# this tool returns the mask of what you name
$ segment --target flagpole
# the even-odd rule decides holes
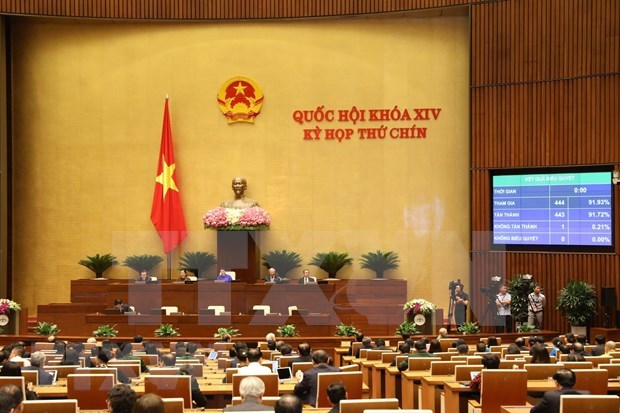
[[[167,255],[167,279],[170,280],[171,280],[171,252],[169,252],[165,255]]]

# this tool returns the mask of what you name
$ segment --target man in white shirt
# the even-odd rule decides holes
[[[496,333],[512,333],[511,305],[511,295],[507,292],[508,288],[505,284],[500,286],[499,292],[496,296],[495,302],[497,307],[497,314],[498,322],[496,328]]]
[[[237,374],[244,375],[251,375],[268,374],[272,373],[272,369],[268,367],[261,364],[262,360],[262,351],[258,348],[252,348],[247,351],[247,356],[249,363],[246,367],[242,367],[238,370]]]
[[[545,296],[541,293],[542,287],[538,284],[534,284],[534,291],[528,295],[528,325],[533,326],[540,330],[542,329],[543,312],[546,300]]]
[[[31,366],[30,360],[23,358],[25,352],[24,347],[20,346],[15,346],[12,350],[9,357],[9,361],[12,362],[23,362],[23,366],[27,367]]]

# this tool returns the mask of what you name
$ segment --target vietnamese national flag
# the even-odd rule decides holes
[[[173,147],[168,105],[168,99],[166,96],[161,142],[153,200],[151,214],[151,219],[163,242],[164,250],[166,254],[175,248],[187,235],[186,227],[181,203],[176,170],[176,166]]]

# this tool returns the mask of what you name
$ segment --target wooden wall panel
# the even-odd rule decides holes
[[[252,19],[297,18],[342,16],[363,14],[395,12],[471,4],[473,0],[300,0],[8,0],[0,2],[0,14],[17,14],[50,16],[125,19],[211,20]]]
[[[615,234],[616,252],[610,254],[491,251],[490,170],[497,168],[610,164],[620,168],[620,30],[620,6],[616,0],[523,0],[473,4],[471,12],[472,37],[471,110],[471,168],[472,278],[471,283],[472,309],[475,316],[480,317],[484,314],[486,298],[479,290],[488,284],[492,275],[500,275],[506,280],[519,273],[531,273],[545,288],[547,299],[545,328],[565,332],[568,327],[564,316],[554,310],[558,291],[571,279],[580,279],[595,284],[599,293],[602,286],[620,286],[620,207],[620,186],[615,187]],[[600,326],[604,321],[601,313],[592,323]]]

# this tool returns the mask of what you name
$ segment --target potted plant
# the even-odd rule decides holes
[[[517,332],[523,333],[538,332],[539,330],[534,326],[525,323],[518,326],[517,327]]]
[[[263,254],[261,257],[263,261],[263,265],[268,269],[275,268],[282,277],[285,277],[287,273],[296,268],[301,266],[302,258],[298,253],[292,251],[282,250],[276,250]]]
[[[42,321],[37,324],[34,330],[36,334],[43,336],[48,336],[57,335],[60,331],[60,330],[57,325],[57,324],[49,322]]]
[[[460,333],[464,335],[473,334],[478,334],[480,331],[480,329],[477,322],[466,322],[462,324],[457,328]]]
[[[214,254],[208,252],[198,251],[193,252],[185,252],[180,260],[180,269],[184,269],[191,272],[195,273],[197,277],[203,276],[207,269],[212,266],[216,264],[216,259]]]
[[[317,266],[328,273],[328,277],[332,279],[336,278],[336,275],[339,270],[346,265],[350,265],[354,258],[349,257],[347,253],[340,253],[332,251],[327,253],[318,253],[313,257],[309,263],[309,265]]]
[[[584,281],[573,280],[569,280],[566,286],[560,290],[557,302],[556,309],[566,315],[569,324],[574,334],[585,334],[587,328],[586,327],[593,316],[597,314],[598,299],[594,285],[588,283]]]
[[[103,279],[103,273],[112,266],[117,264],[116,257],[108,253],[103,255],[96,254],[95,256],[87,256],[87,258],[79,261],[78,264],[83,266],[94,272],[96,276],[96,279]]]
[[[532,276],[529,274],[516,274],[509,282],[507,286],[508,287],[508,291],[511,297],[511,314],[513,319],[518,327],[526,323],[528,319],[528,296],[533,290]]]
[[[287,324],[281,326],[277,328],[277,331],[280,337],[292,337],[299,336],[299,334],[296,328],[293,324]]]
[[[354,336],[359,333],[358,329],[352,325],[347,325],[341,322],[340,324],[336,326],[336,331],[335,335],[337,336],[344,337],[350,337]]]
[[[97,330],[93,331],[93,336],[96,337],[116,337],[119,331],[115,329],[116,325],[111,326],[107,325],[100,325],[102,326],[98,326]]]
[[[220,327],[214,335],[215,339],[216,338],[222,339],[225,335],[229,335],[231,337],[241,336],[238,332],[239,330],[232,327],[227,328],[225,327]]]
[[[143,271],[149,271],[161,262],[164,261],[162,257],[155,255],[144,254],[142,255],[133,255],[129,256],[124,260],[123,265],[128,267],[134,270],[139,274]]]
[[[362,258],[360,258],[361,268],[365,269],[369,269],[375,272],[376,276],[376,279],[383,279],[384,272],[393,269],[397,269],[399,266],[399,258],[397,253],[392,251],[384,252],[378,250],[375,252],[369,252],[365,254],[362,254]]]
[[[404,340],[405,340],[411,337],[412,335],[419,334],[420,332],[416,327],[414,322],[403,321],[396,329],[394,334],[397,335],[401,335],[403,339]]]
[[[175,329],[172,324],[161,324],[159,328],[157,328],[154,332],[156,337],[175,337],[180,336],[180,332],[179,334],[178,329],[179,328]]]

